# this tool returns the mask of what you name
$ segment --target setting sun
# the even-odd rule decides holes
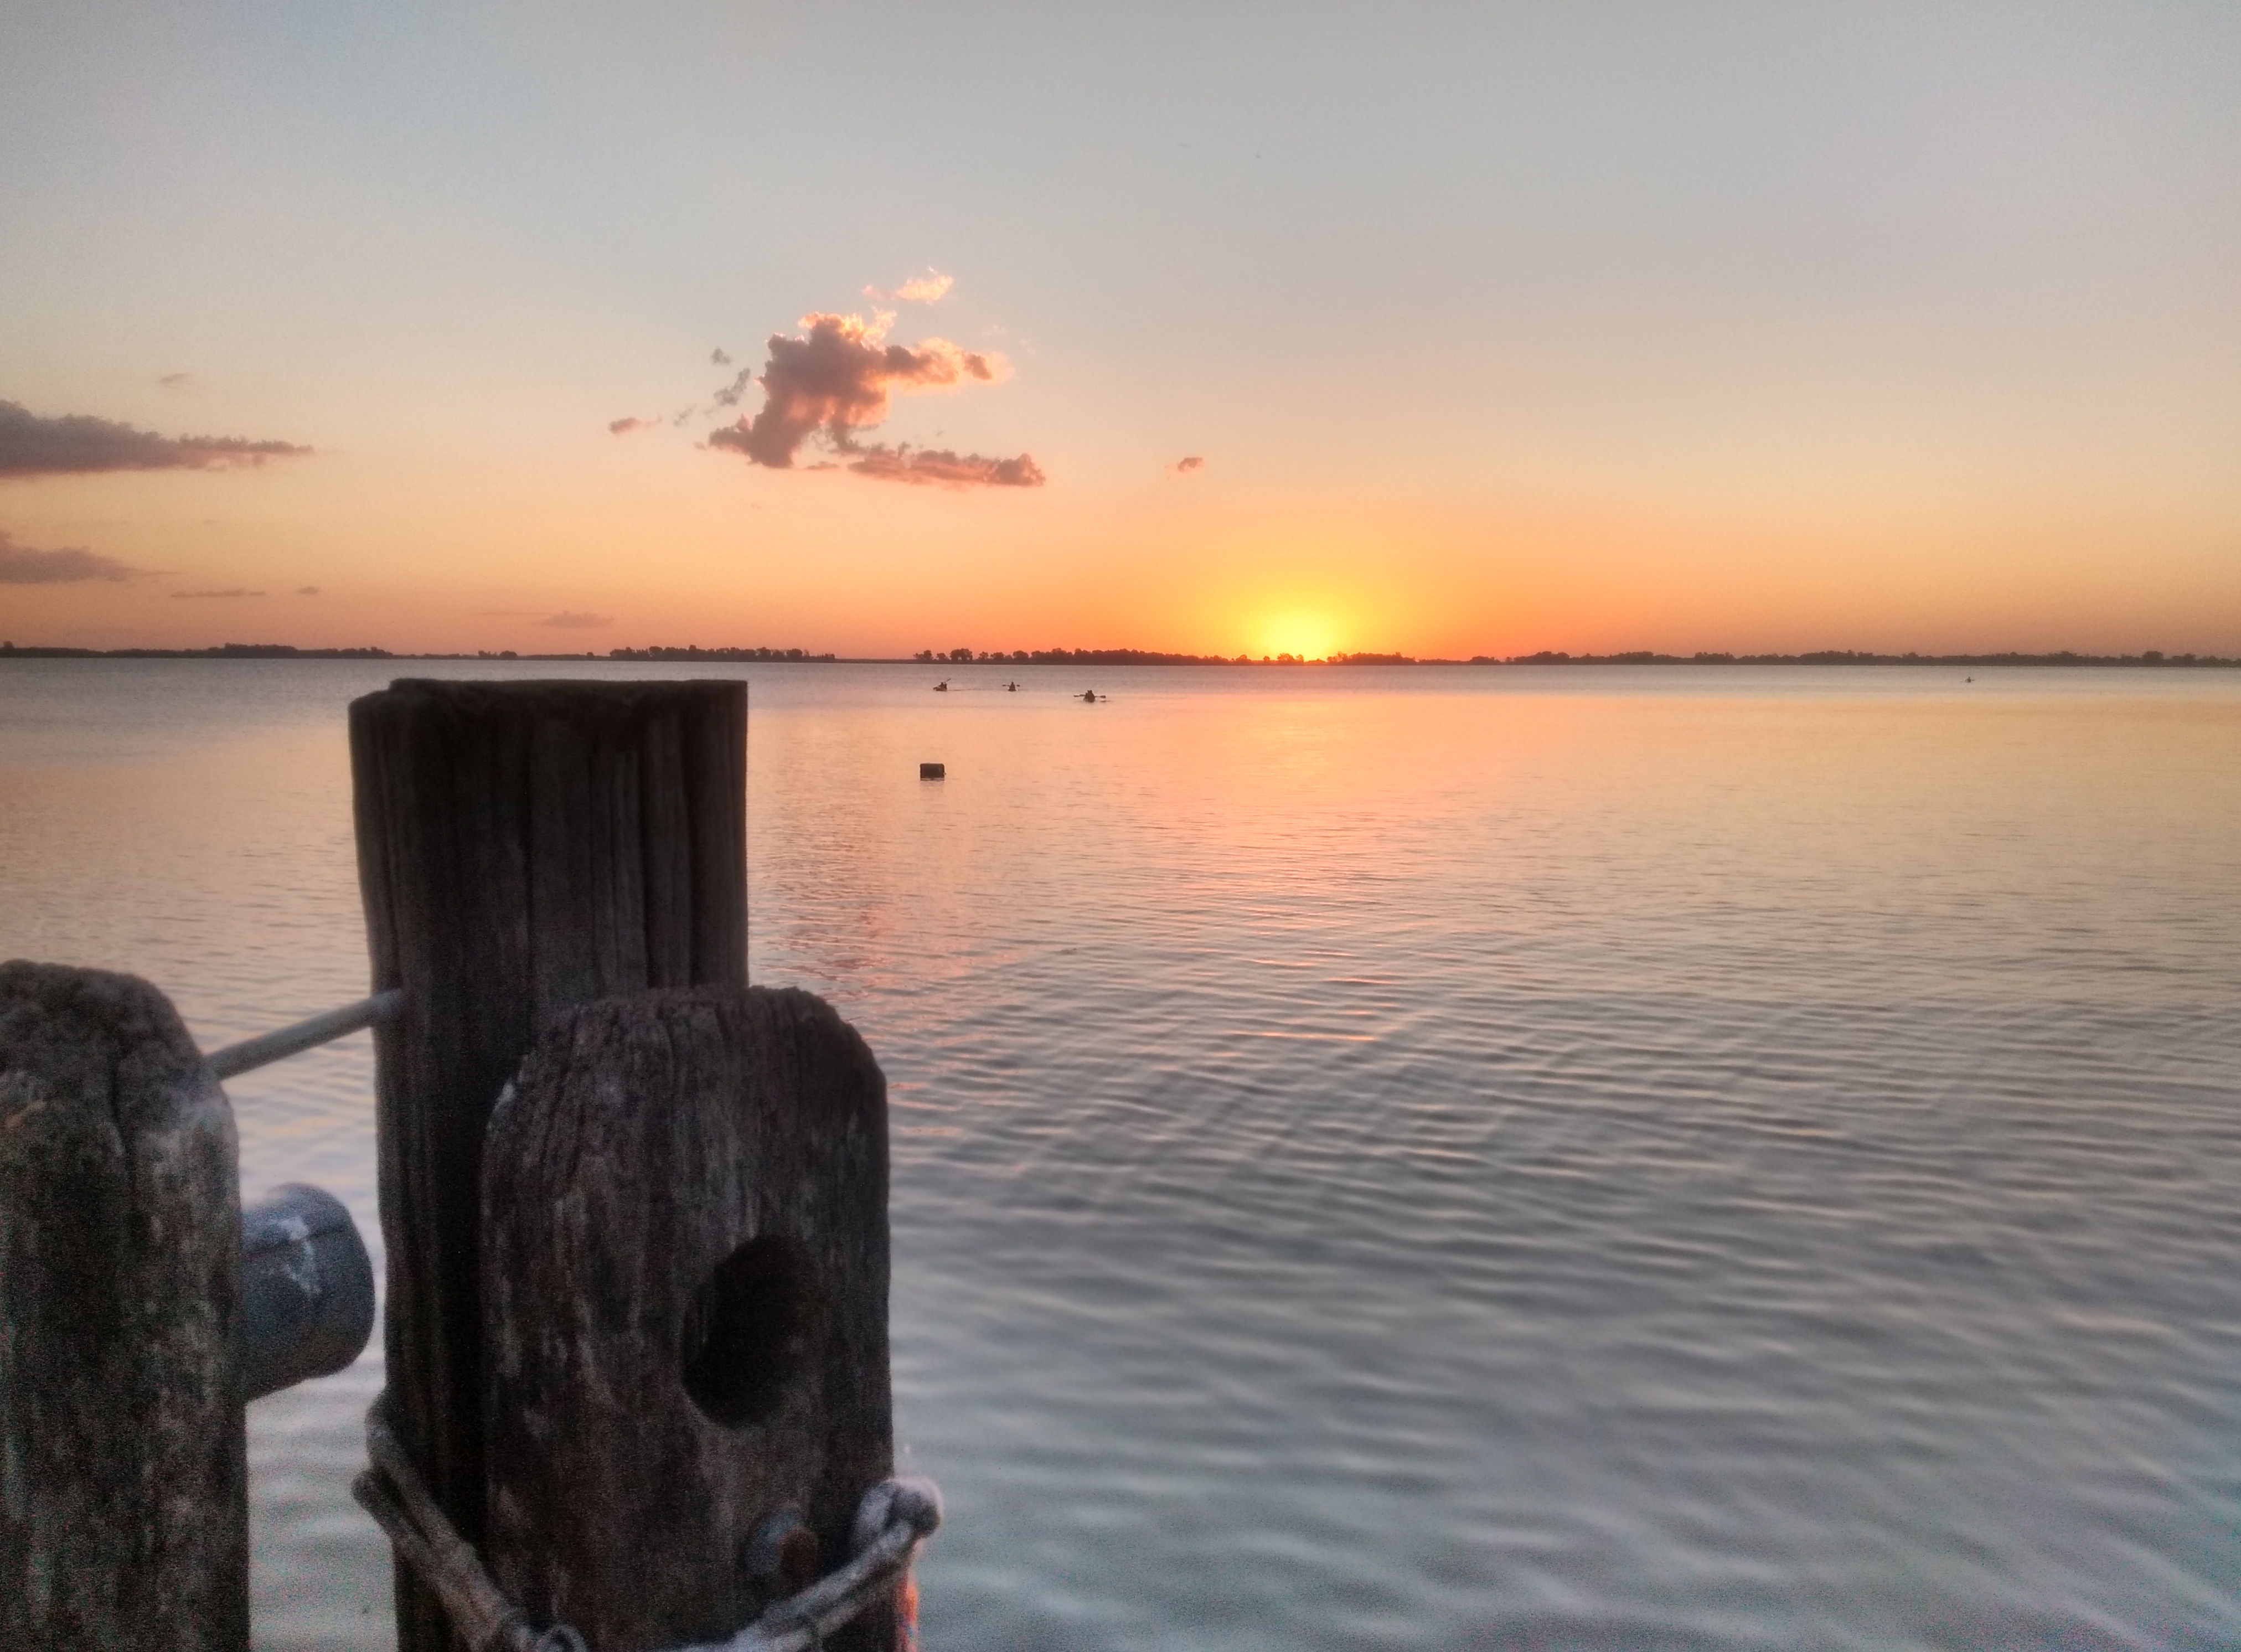
[[[1303,659],[1323,659],[1340,649],[1341,627],[1325,615],[1310,612],[1288,612],[1267,619],[1258,629],[1256,652],[1268,657],[1288,653]]]

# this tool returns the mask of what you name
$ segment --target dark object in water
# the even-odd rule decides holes
[[[921,762],[919,766],[919,774],[921,780],[946,779],[946,765],[941,762]]]
[[[275,1188],[264,1201],[242,1211],[242,1305],[241,1365],[243,1398],[248,1401],[348,1367],[366,1345],[375,1318],[374,1283],[368,1254],[346,1207],[324,1190],[301,1183]]]
[[[1099,698],[1095,691],[1092,690],[1084,692],[1080,697],[1083,702],[1094,704],[1097,702]]]
[[[948,692],[950,686],[945,679],[933,686],[933,692]]]

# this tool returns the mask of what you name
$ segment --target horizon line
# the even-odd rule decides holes
[[[1995,651],[1938,654],[1828,649],[1787,653],[1700,651],[1685,655],[1644,650],[1578,654],[1552,649],[1506,656],[1480,654],[1461,659],[1368,652],[1340,652],[1317,659],[1290,654],[1217,656],[1126,648],[919,652],[909,655],[846,656],[795,647],[672,645],[612,648],[605,652],[420,651],[231,642],[199,647],[137,646],[107,649],[0,641],[0,658],[479,660],[916,665],[948,667],[1043,665],[1359,666],[1672,665],[1682,666],[1803,665],[2037,666],[2241,667],[2241,657],[2145,650],[2135,654],[2099,654],[2073,651]]]

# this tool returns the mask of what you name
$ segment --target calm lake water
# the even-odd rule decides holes
[[[950,1515],[920,1571],[931,1652],[1088,1649],[2215,1648],[2241,1642],[2241,672],[1770,669],[950,670],[894,667],[739,667],[751,685],[752,975],[826,993],[866,1033],[893,1081],[895,1385],[905,1464],[942,1482]],[[555,675],[550,665],[13,661],[0,665],[0,953],[132,970],[167,990],[207,1048],[363,994],[367,975],[350,834],[344,706],[396,674]],[[251,1408],[258,1642],[265,1648],[387,1648],[387,1553],[345,1490],[380,1368],[376,1358]],[[310,1179],[345,1197],[377,1246],[368,1041],[364,1036],[234,1082],[245,1191]]]

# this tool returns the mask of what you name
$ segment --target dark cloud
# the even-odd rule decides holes
[[[603,627],[612,623],[612,617],[585,612],[561,611],[545,618],[539,622],[545,627],[571,629]]]
[[[262,598],[267,594],[264,591],[234,588],[177,591],[169,593],[175,599],[224,599],[253,598]]]
[[[627,434],[643,429],[652,427],[657,421],[633,416],[628,416],[611,421],[606,427],[610,433],[619,435]]]
[[[1205,460],[1201,456],[1187,456],[1180,459],[1170,468],[1172,472],[1178,475],[1188,474],[1204,467]]]
[[[893,390],[952,389],[970,381],[995,382],[1007,372],[1002,359],[934,338],[913,347],[884,342],[892,317],[881,312],[868,321],[856,315],[816,314],[804,318],[805,337],[771,336],[768,360],[759,378],[746,370],[714,398],[719,405],[735,405],[752,382],[761,383],[765,404],[756,414],[709,433],[708,446],[736,451],[753,463],[773,468],[793,468],[803,444],[813,442],[847,460],[850,470],[879,479],[965,485],[1039,486],[1045,478],[1029,456],[1003,459],[860,443],[858,435],[886,418]]]
[[[162,387],[175,389],[186,387],[191,381],[193,376],[190,373],[182,371],[160,375],[156,382]]]
[[[752,368],[742,368],[728,385],[720,388],[714,392],[712,398],[714,406],[729,407],[736,405],[743,399],[756,377]],[[687,410],[687,416],[697,410]]]
[[[42,550],[16,545],[8,532],[0,529],[0,585],[61,584],[90,581],[123,582],[148,576],[151,571],[135,567],[117,558],[79,547]]]
[[[710,358],[711,365],[718,366],[727,366],[733,365],[733,358],[722,348],[719,347],[712,350]]]
[[[138,470],[200,469],[261,465],[267,458],[310,455],[311,448],[279,441],[256,441],[237,437],[165,437],[124,424],[87,415],[36,416],[17,403],[0,401],[0,478],[19,478]]]
[[[305,585],[297,588],[294,593],[299,596],[314,597],[322,594],[322,588],[317,585]]]

